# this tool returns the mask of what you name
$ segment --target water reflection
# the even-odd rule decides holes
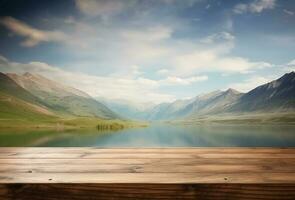
[[[87,146],[108,147],[236,147],[295,147],[295,126],[288,126],[278,125],[274,126],[266,125],[257,126],[241,125],[202,125],[188,126],[165,124],[152,124],[150,127],[144,128],[127,129],[114,132],[108,131],[89,130],[69,131],[46,131],[42,130],[32,131],[0,131],[0,146],[42,146],[55,147],[78,146],[83,147]]]

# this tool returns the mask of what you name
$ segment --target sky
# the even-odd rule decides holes
[[[84,91],[94,97],[101,97],[112,99],[122,99],[137,102],[170,102],[176,99],[189,98],[218,89],[224,90],[228,88],[233,88],[242,92],[246,92],[260,85],[280,77],[285,73],[295,70],[295,0],[289,0],[106,0],[53,0],[49,1],[31,0],[0,0],[0,72],[20,73],[29,72],[39,74],[51,79]]]

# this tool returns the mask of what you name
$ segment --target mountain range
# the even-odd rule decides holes
[[[120,119],[163,120],[186,119],[212,115],[253,113],[284,112],[295,112],[295,72],[290,72],[278,79],[263,85],[257,87],[245,94],[233,89],[229,89],[225,91],[218,90],[205,94],[199,95],[191,99],[179,100],[169,103],[154,104],[149,102],[141,104],[125,100],[110,100],[105,97],[94,98],[82,91],[56,82],[37,74],[26,73],[21,75],[10,73],[0,73],[0,118],[11,118],[15,117],[28,119],[43,118],[74,116],[75,117],[91,117],[105,119]]]
[[[193,98],[184,100],[177,100],[171,103],[163,103],[147,108],[144,110],[139,110],[132,108],[132,104],[128,104],[128,110],[125,102],[118,101],[107,104],[113,110],[118,112],[122,115],[127,114],[129,118],[137,119],[138,118],[148,120],[167,120],[199,117],[219,114],[240,114],[251,113],[284,112],[295,112],[295,72],[290,72],[278,79],[263,85],[257,87],[245,94],[231,88],[225,91],[218,90],[205,94],[199,95]],[[124,111],[125,107],[128,111]]]

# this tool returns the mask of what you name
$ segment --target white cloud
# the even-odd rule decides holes
[[[295,59],[293,60],[292,60],[285,65],[283,67],[283,71],[288,73],[292,71],[295,71]]]
[[[249,8],[251,12],[255,13],[259,13],[266,9],[272,9],[276,6],[275,5],[276,0],[257,0],[255,1],[249,5]]]
[[[146,102],[150,101],[155,103],[164,102],[175,100],[174,96],[157,91],[161,86],[189,85],[194,83],[208,80],[208,76],[195,76],[184,78],[170,76],[164,79],[158,80],[154,80],[141,77],[142,73],[138,72],[138,66],[133,66],[133,76],[101,76],[89,75],[84,73],[67,71],[57,67],[46,64],[48,63],[38,62],[30,62],[26,64],[24,63],[13,62],[0,55],[0,71],[6,73],[16,73],[21,74],[28,72],[42,75],[48,78],[73,87],[83,91],[94,97],[98,96],[113,99],[121,99],[132,100],[138,102]]]
[[[77,34],[72,32],[74,40],[78,44],[83,43],[87,48],[81,52],[80,48],[72,48],[68,51],[73,51],[77,50],[77,55],[80,56],[85,52],[87,53],[87,62],[93,63],[97,67],[101,66],[105,68],[108,66],[112,67],[117,66],[113,71],[120,73],[128,71],[131,66],[138,66],[138,71],[144,71],[144,67],[165,65],[165,69],[157,69],[156,74],[180,77],[185,77],[204,72],[211,71],[238,73],[247,73],[253,71],[258,68],[265,67],[270,64],[264,61],[254,62],[244,58],[230,55],[235,43],[235,36],[228,32],[222,32],[216,33],[195,41],[189,41],[173,39],[171,35],[174,31],[173,27],[161,25],[132,28],[127,28],[117,29],[101,27],[98,31],[93,27],[83,23],[85,27],[77,26]],[[87,37],[81,37],[81,35],[87,35]],[[78,67],[82,67],[81,63]]]
[[[156,24],[141,26],[132,26],[104,25],[99,22],[95,25],[86,21],[80,21],[70,18],[71,31],[65,37],[62,32],[58,32],[59,37],[52,37],[52,31],[45,31],[30,27],[24,23],[12,18],[13,24],[23,28],[11,28],[12,31],[26,37],[26,41],[34,41],[29,45],[35,45],[41,42],[52,41],[61,41],[62,49],[76,58],[75,62],[65,63],[73,69],[80,72],[83,67],[99,72],[107,73],[117,77],[139,77],[143,75],[146,67],[165,66],[165,69],[155,69],[155,73],[164,76],[170,76],[170,82],[177,82],[184,85],[190,82],[183,78],[179,79],[175,77],[188,77],[206,72],[239,73],[249,73],[271,65],[265,61],[254,62],[246,58],[229,55],[235,46],[235,36],[229,32],[220,32],[212,34],[202,39],[190,40],[184,40],[172,38],[175,28],[171,25]]]
[[[274,9],[276,5],[276,0],[255,0],[248,4],[238,4],[234,7],[233,12],[236,14],[241,14],[249,12],[252,13],[260,13],[264,10],[270,9]]]
[[[235,45],[235,36],[227,32],[221,32],[206,37],[200,40],[200,42],[195,44],[191,49],[182,52],[178,52],[171,57],[170,63],[171,69],[169,73],[171,75],[176,74],[180,76],[188,76],[192,74],[197,74],[205,72],[211,72],[234,73],[249,73],[254,71],[260,69],[272,66],[270,63],[263,61],[257,61],[255,62],[243,57],[235,56],[230,55]]]
[[[283,12],[289,15],[293,16],[294,14],[294,12],[286,9],[284,9]]]
[[[1,19],[0,20],[0,24],[4,25],[7,28],[15,34],[21,36],[25,37],[25,40],[21,43],[23,46],[30,47],[35,46],[41,42],[49,42],[53,41],[54,42],[58,42],[66,40],[67,36],[62,32],[58,31],[44,31],[33,28],[25,23],[11,17],[5,17]]]
[[[271,81],[271,79],[269,78],[258,76],[254,76],[242,82],[230,84],[228,88],[233,88],[239,91],[243,92],[247,92],[263,84],[267,83]]]
[[[248,5],[244,4],[239,4],[235,6],[233,11],[235,12],[233,13],[240,14],[244,13],[248,11]]]
[[[181,0],[183,1],[175,0],[150,0],[146,1],[132,0],[75,0],[75,3],[78,10],[87,16],[94,17],[100,16],[105,19],[107,19],[110,17],[115,16],[121,13],[128,11],[132,12],[134,8],[139,9],[144,8],[141,10],[135,10],[142,15],[148,14],[150,10],[153,10],[154,6],[164,6],[168,7],[169,6],[173,7],[177,9],[181,9],[193,6],[196,2],[202,2],[202,0]],[[149,4],[152,6],[145,6]]]
[[[175,97],[171,95],[161,93],[156,90],[161,86],[162,82],[141,77],[134,77],[102,76],[98,76],[90,75],[78,72],[72,72],[60,69],[60,68],[53,66],[40,62],[32,62],[25,64],[24,63],[12,62],[8,60],[4,57],[0,55],[0,71],[6,73],[22,73],[29,72],[39,74],[59,82],[73,87],[83,91],[87,93],[92,96],[99,96],[108,98],[113,99],[126,99],[132,100],[138,102],[147,102],[149,101],[157,103],[165,101],[171,101],[175,99]]]
[[[271,66],[271,64],[264,62],[252,62],[245,58],[240,57],[236,57],[227,55],[222,52],[217,51],[213,50],[206,50],[196,51],[176,57],[175,62],[175,66],[174,73],[182,75],[188,75],[192,73],[197,73],[211,71],[219,72],[236,73],[249,73],[255,70]]]
[[[126,58],[135,63],[147,61],[166,55],[171,51],[168,47],[163,44],[162,42],[170,38],[173,31],[171,27],[165,26],[153,26],[140,29],[127,29],[119,31],[119,35],[117,36],[121,42],[120,43],[119,48],[123,51],[119,52],[123,58],[122,60],[126,60]]]
[[[32,27],[21,21],[10,17],[4,17],[0,22],[9,29],[13,33],[24,37],[25,39],[21,44],[27,47],[35,46],[43,42],[58,42],[65,52],[80,58],[78,62],[70,63],[73,67],[83,68],[81,67],[99,67],[103,66],[105,68],[116,68],[115,71],[128,71],[131,66],[141,65],[147,62],[150,62],[162,56],[168,55],[171,50],[169,47],[165,46],[164,41],[169,39],[173,31],[172,27],[161,25],[156,25],[144,26],[139,28],[125,27],[119,27],[116,25],[105,26],[98,23],[95,27],[92,23],[77,21],[71,17],[63,21],[67,26],[71,26],[71,32],[64,33],[60,31],[45,31]]]
[[[163,85],[189,85],[196,82],[200,82],[208,80],[208,76],[204,76],[205,75],[201,76],[195,76],[186,78],[182,78],[173,76],[170,76],[163,80],[160,80],[159,83]]]
[[[201,40],[202,43],[209,44],[220,42],[228,41],[230,42],[234,40],[235,39],[234,35],[230,34],[232,33],[226,32],[222,32],[214,34],[213,34],[206,37],[202,39]]]
[[[126,27],[119,26],[115,24],[107,25],[103,25],[99,22],[95,25],[84,21],[82,22],[76,22],[73,26],[73,31],[69,35],[70,40],[66,43],[64,51],[75,55],[80,58],[76,63],[70,63],[71,66],[75,65],[77,68],[86,67],[105,69],[119,73],[124,73],[129,70],[128,68],[136,65],[142,67],[157,61],[164,56],[169,55],[173,49],[166,45],[172,34],[173,28],[166,25],[148,25],[137,27],[130,26]]]

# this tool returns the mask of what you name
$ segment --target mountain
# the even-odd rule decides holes
[[[207,94],[200,95],[194,98],[186,100],[178,100],[172,103],[168,104],[162,104],[156,108],[157,112],[153,111],[151,115],[151,119],[172,119],[183,118],[192,115],[203,115],[216,113],[224,111],[228,107],[239,98],[242,94],[238,91],[231,89],[226,90],[228,91],[222,91],[218,90]]]
[[[200,115],[211,114],[224,111],[238,99],[243,94],[233,89],[229,89],[226,91],[222,91],[218,90],[207,94],[203,94],[193,98],[189,99],[179,100],[169,103],[163,103],[156,105],[150,107],[142,110],[138,109],[131,104],[126,104],[121,101],[121,103],[115,103],[111,100],[107,101],[102,101],[112,109],[119,113],[124,114],[124,115],[134,119],[157,120],[163,120],[183,118],[192,115]]]
[[[47,120],[55,118],[55,116],[52,112],[45,108],[22,100],[13,96],[0,92],[0,110],[1,110],[0,114],[0,118],[3,119],[9,120],[10,119],[31,120],[36,120],[47,119]]]
[[[205,94],[200,95],[190,99],[181,100],[177,100],[171,103],[162,103],[157,105],[151,106],[148,108],[140,110],[132,103],[127,103],[122,100],[117,102],[105,101],[108,106],[120,113],[134,119],[157,120],[165,120],[187,118],[193,118],[221,114],[231,114],[238,115],[242,113],[250,113],[259,112],[263,113],[270,112],[287,112],[295,110],[295,72],[286,74],[280,78],[271,82],[260,86],[246,93],[241,93],[231,88],[225,91],[218,90]]]
[[[119,99],[109,99],[101,97],[97,97],[96,99],[101,102],[105,105],[107,106],[117,113],[118,113],[122,116],[131,119],[142,119],[140,120],[146,119],[147,112],[146,111],[154,107],[156,105],[150,102],[142,103],[136,103],[136,102]]]
[[[1,92],[8,95],[13,96],[22,100],[33,104],[42,105],[42,101],[23,88],[16,83],[15,81],[5,74],[0,72],[0,92]]]
[[[22,119],[22,120],[26,119],[30,120],[41,119],[50,119],[54,117],[54,114],[44,106],[42,104],[40,100],[24,89],[17,84],[11,79],[6,75],[0,72],[0,116],[1,119]]]
[[[202,96],[201,97],[196,99],[192,104],[193,105],[189,105],[186,109],[189,109],[189,107],[193,107],[191,114],[194,115],[204,115],[215,114],[224,112],[236,102],[243,94],[233,89],[228,89],[228,90],[215,93],[208,96],[209,95]]]
[[[152,103],[139,104],[135,104],[134,102],[123,100],[113,100],[102,98],[97,98],[102,102],[116,112],[131,119],[157,120],[173,119],[177,118],[181,118],[197,112],[203,112],[205,113],[224,109],[224,108],[229,102],[233,101],[240,96],[240,93],[232,89],[228,89],[230,90],[224,92],[220,91],[216,91],[206,94],[200,95],[194,98],[189,99],[177,100],[173,102],[169,103],[163,103],[156,105]]]
[[[26,112],[33,116],[43,117],[54,116],[68,116],[95,117],[107,119],[122,118],[149,120],[167,120],[174,119],[193,118],[205,116],[213,116],[217,114],[231,114],[238,115],[242,113],[251,113],[284,112],[295,111],[295,72],[291,72],[278,79],[258,87],[246,93],[241,93],[233,89],[229,89],[225,91],[218,90],[205,94],[199,95],[191,99],[179,100],[169,103],[163,103],[156,105],[150,102],[144,103],[137,103],[120,99],[112,100],[105,98],[100,98],[94,99],[87,94],[81,91],[71,87],[63,85],[36,74],[26,73],[22,75],[14,74],[6,74],[0,73],[0,106],[3,115],[12,116],[22,116]]]
[[[145,118],[145,119],[150,120],[156,120],[165,118],[165,116],[168,110],[168,108],[171,103],[161,103],[146,111],[145,116],[144,114]]]
[[[11,78],[13,80],[20,86],[28,91],[29,91],[39,97],[42,98],[48,94],[50,94],[58,97],[75,96],[79,96],[87,98],[91,98],[89,95],[81,91],[71,87],[55,82],[37,74],[32,74],[28,72],[22,75],[21,75],[10,73],[6,75]]]
[[[187,100],[177,100],[171,103],[164,103],[160,104],[149,110],[148,117],[149,120],[155,120],[170,119],[178,117],[182,115],[178,112],[184,109],[192,100],[193,99],[189,99]]]
[[[178,100],[174,102],[170,103],[155,104],[150,102],[142,103],[137,103],[130,101],[114,99],[109,99],[101,98],[102,97],[98,98],[97,99],[102,102],[113,110],[121,115],[130,119],[151,120],[155,120],[166,119],[170,118],[173,114],[182,108],[190,102],[192,100]]]
[[[39,102],[58,115],[63,115],[85,117],[95,117],[111,119],[114,118],[119,118],[117,114],[116,114],[104,105],[89,96],[85,93],[74,88],[69,87],[58,83],[48,79],[40,75],[33,74],[29,73],[26,73],[22,75],[14,74],[7,74],[8,77],[25,90],[27,91],[37,98]]]
[[[295,112],[295,72],[284,74],[281,78],[260,86],[246,93],[241,93],[233,89],[229,89],[225,91],[216,91],[206,94],[201,95],[189,100],[178,100],[170,104],[161,104],[155,107],[153,112],[149,113],[152,119],[166,119],[193,118],[199,116],[222,114],[229,114],[250,113],[259,112],[263,113],[272,112]]]
[[[245,112],[264,111],[262,112],[269,111],[289,111],[295,109],[295,72],[284,74],[281,78],[260,86],[250,91],[239,98],[235,104],[230,107],[227,111],[230,112]]]

